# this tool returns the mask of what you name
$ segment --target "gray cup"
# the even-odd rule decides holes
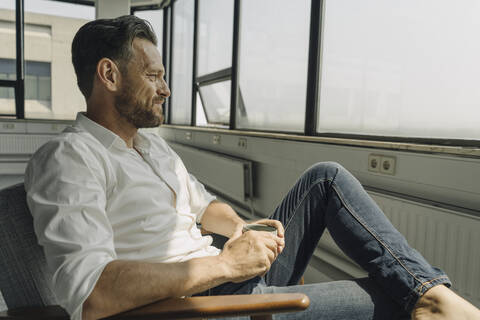
[[[243,232],[250,231],[261,231],[268,232],[274,235],[277,235],[277,229],[271,226],[266,225],[262,224],[245,224],[243,228]]]

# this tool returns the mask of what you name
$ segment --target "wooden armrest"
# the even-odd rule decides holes
[[[291,294],[271,294],[249,295],[234,295],[180,298],[174,298],[163,300],[129,311],[107,318],[109,319],[195,319],[237,316],[259,316],[277,313],[301,311],[308,308],[310,301],[306,295],[298,293]],[[48,306],[46,307],[33,307],[21,308],[0,312],[0,319],[5,320],[47,320],[68,320],[69,317],[65,310],[58,306]]]
[[[298,293],[291,294],[268,294],[232,295],[182,298],[175,298],[163,300],[114,316],[107,319],[171,319],[186,318],[193,319],[210,318],[249,315],[264,315],[277,313],[301,311],[308,308],[310,301],[306,295]]]
[[[62,307],[58,306],[47,306],[45,307],[24,307],[0,312],[0,319],[5,320],[31,320],[35,319],[42,320],[69,320],[70,318],[66,311]]]

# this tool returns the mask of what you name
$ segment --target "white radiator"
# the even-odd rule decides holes
[[[480,308],[480,218],[472,215],[468,215],[445,209],[370,192],[371,196],[379,205],[398,230],[406,237],[409,243],[425,256],[430,263],[443,269],[449,276],[453,283],[453,289]]]
[[[237,158],[174,143],[168,143],[181,158],[189,172],[193,174],[199,181],[220,194],[240,202],[244,202],[252,197],[252,162],[250,161]]]
[[[417,249],[431,264],[440,268],[446,272],[452,281],[454,290],[478,307],[480,307],[480,217],[403,199],[375,192],[368,192],[397,229],[405,236],[411,246]],[[319,248],[315,253],[318,258],[334,265],[346,273],[354,277],[367,275],[347,258],[334,243],[327,231],[320,243]],[[341,263],[337,260],[343,256]]]
[[[48,141],[54,137],[54,135],[42,135],[38,134],[34,135],[20,134],[0,134],[0,155],[11,154],[19,154],[30,155],[34,153],[38,148]]]

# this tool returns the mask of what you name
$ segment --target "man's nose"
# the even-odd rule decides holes
[[[162,79],[159,83],[157,89],[157,94],[166,98],[170,96],[171,94],[170,90],[166,81]]]

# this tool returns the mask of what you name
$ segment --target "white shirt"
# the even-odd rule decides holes
[[[53,275],[53,289],[59,302],[70,314],[73,319],[81,319],[82,304],[90,294],[103,270],[108,263],[116,259],[149,261],[154,262],[180,262],[196,257],[217,255],[219,250],[211,246],[211,237],[203,237],[196,225],[209,203],[214,199],[194,177],[189,175],[181,160],[161,137],[151,133],[137,133],[134,139],[134,149],[128,148],[123,140],[112,132],[79,113],[75,124],[40,148],[31,159],[26,171],[25,184],[27,202],[34,219],[34,227],[39,243],[43,246],[49,268]]]

